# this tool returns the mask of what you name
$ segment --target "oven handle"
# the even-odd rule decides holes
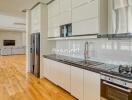
[[[131,93],[131,89],[126,89],[112,84],[105,81],[104,80],[103,84],[114,87],[115,88],[119,89],[126,92]]]

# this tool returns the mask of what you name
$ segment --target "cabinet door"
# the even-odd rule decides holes
[[[49,79],[49,75],[50,71],[49,66],[50,61],[49,60],[44,58],[43,61],[43,73],[45,78]]]
[[[48,37],[59,37],[60,35],[60,28],[58,27],[54,27],[52,28],[48,28]]]
[[[48,6],[48,17],[50,18],[58,15],[59,13],[59,0],[55,0],[50,4]]]
[[[40,15],[41,11],[40,6],[35,7],[32,11],[31,9],[31,23],[32,21],[31,26],[31,32],[33,33],[40,32]]]
[[[60,25],[62,25],[66,24],[71,23],[71,11],[72,13],[71,8],[71,0],[60,0]]]
[[[100,100],[100,74],[95,73],[90,71],[85,70],[84,73],[84,100]]]
[[[72,0],[72,8],[78,7],[82,5],[86,4],[93,1],[94,0]]]
[[[99,29],[98,18],[96,18],[94,19],[81,21],[79,22],[73,22],[72,25],[72,32],[73,30],[72,34],[74,35],[78,35],[91,34],[95,34],[99,32]]]
[[[80,100],[83,100],[83,76],[84,78],[83,73],[83,69],[82,69],[75,67],[71,66],[71,94]],[[89,100],[93,100],[91,99],[86,99]]]
[[[72,23],[72,21],[71,12],[67,11],[69,12],[60,13],[60,25],[64,25],[67,24]]]
[[[98,9],[99,11],[98,6],[98,0],[91,0],[93,1],[84,5],[78,6],[80,7],[74,8],[72,10],[72,22],[76,22],[84,20],[92,19],[93,18],[98,17]]]
[[[60,0],[60,4],[59,2],[60,8],[60,13],[67,12],[67,11],[71,11],[71,0]]]
[[[61,87],[68,91],[69,93],[70,91],[70,66],[65,64],[59,63],[57,61],[57,84]]]

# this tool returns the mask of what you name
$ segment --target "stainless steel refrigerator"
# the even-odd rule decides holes
[[[33,73],[36,77],[40,77],[40,33],[33,33],[31,36],[31,73]]]

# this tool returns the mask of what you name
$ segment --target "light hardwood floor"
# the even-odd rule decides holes
[[[67,92],[53,84],[47,80],[45,79],[38,79],[35,77],[30,73],[26,74],[25,71],[25,55],[17,55],[13,56],[0,56],[0,100],[77,100],[69,94]]]

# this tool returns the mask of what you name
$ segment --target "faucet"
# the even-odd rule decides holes
[[[84,54],[84,59],[86,63],[89,57],[89,42],[87,40],[85,43]]]

